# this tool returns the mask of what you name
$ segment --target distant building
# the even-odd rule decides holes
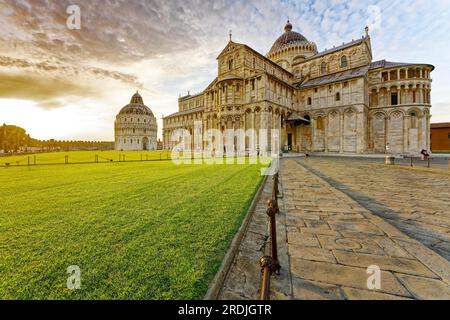
[[[157,150],[163,150],[163,142],[159,139],[157,142]]]
[[[447,123],[437,123],[431,124],[431,149],[433,152],[440,151],[450,151],[450,122],[445,122]]]
[[[157,121],[151,110],[146,106],[145,106],[141,95],[137,92],[131,99],[130,103],[123,108],[120,111],[116,118],[115,125],[115,150],[131,151],[152,150],[157,150]]]
[[[217,131],[256,132],[262,134],[256,136],[256,145],[267,140],[271,150],[271,130],[280,131],[282,150],[340,153],[384,153],[388,143],[392,153],[404,154],[419,153],[421,149],[430,149],[431,72],[435,69],[431,64],[390,62],[385,60],[373,61],[371,41],[367,28],[364,37],[319,52],[315,44],[293,30],[292,24],[288,21],[282,34],[275,42],[266,56],[243,44],[230,41],[217,58],[218,68],[217,78],[200,94],[183,96],[178,101],[179,111],[163,118],[163,141],[165,149],[172,149],[180,143],[173,140],[173,134],[181,129],[192,134],[197,131],[195,124],[201,121],[203,132],[212,128]],[[240,140],[234,143],[235,147],[245,145],[246,151],[250,146],[250,138],[234,134]]]

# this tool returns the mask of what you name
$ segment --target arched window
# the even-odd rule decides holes
[[[346,68],[348,65],[348,61],[346,56],[345,55],[341,57],[341,68]]]
[[[311,97],[308,97],[307,102],[308,105],[311,105],[312,104],[312,100]]]
[[[323,129],[323,118],[319,116],[316,121],[316,128],[320,130]]]
[[[135,133],[135,129],[133,129],[133,133]]]
[[[321,73],[321,74],[325,74],[327,71],[327,66],[326,62],[322,62],[320,67]]]
[[[341,99],[340,92],[337,92],[336,95],[336,101],[340,101]]]
[[[228,67],[230,71],[233,67],[233,60],[232,59],[228,61]]]

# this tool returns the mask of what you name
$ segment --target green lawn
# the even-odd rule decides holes
[[[259,165],[176,165],[169,161],[161,162],[109,163],[86,165],[21,167],[15,168],[0,168],[0,299],[199,299],[203,297],[211,280],[217,271],[262,179]],[[66,270],[71,264],[81,267],[81,290],[69,291],[66,286],[68,276]]]

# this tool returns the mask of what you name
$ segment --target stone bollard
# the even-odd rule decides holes
[[[394,165],[395,163],[395,157],[391,155],[386,155],[385,160],[385,164],[388,165]]]

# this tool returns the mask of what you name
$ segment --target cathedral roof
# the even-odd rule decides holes
[[[141,96],[137,91],[132,97],[129,104],[124,107],[120,110],[119,115],[128,114],[135,114],[152,116],[154,117],[153,113],[150,108],[144,105],[144,104],[143,100]]]
[[[331,74],[324,76],[312,79],[302,83],[298,83],[294,85],[298,88],[306,88],[311,87],[328,84],[332,83],[351,79],[363,76],[368,72],[369,68],[368,66],[363,66],[365,67],[361,67],[340,72]]]
[[[243,80],[243,78],[232,74],[228,74],[230,75],[227,75],[219,79],[219,83],[220,81],[233,80]]]
[[[381,68],[391,68],[407,66],[423,65],[424,64],[405,63],[396,62],[392,62],[384,60],[380,60],[380,61],[371,62],[370,67],[371,70]],[[434,70],[434,66],[427,64],[425,65],[432,67],[433,71]]]
[[[204,111],[204,107],[203,106],[199,107],[187,110],[174,113],[163,118],[166,119],[179,116],[188,115],[193,113],[202,112]]]
[[[292,31],[292,24],[288,21],[285,27],[285,31],[275,42],[269,52],[268,55],[270,55],[284,48],[292,45],[303,44],[308,44],[309,42],[303,35],[297,32]]]
[[[330,49],[327,49],[318,53],[312,57],[310,58],[316,58],[322,56],[338,51],[343,50],[350,47],[361,44],[361,43],[365,41],[365,38],[358,38],[360,39],[352,40],[353,41],[346,43],[341,44],[343,45],[336,46]]]

